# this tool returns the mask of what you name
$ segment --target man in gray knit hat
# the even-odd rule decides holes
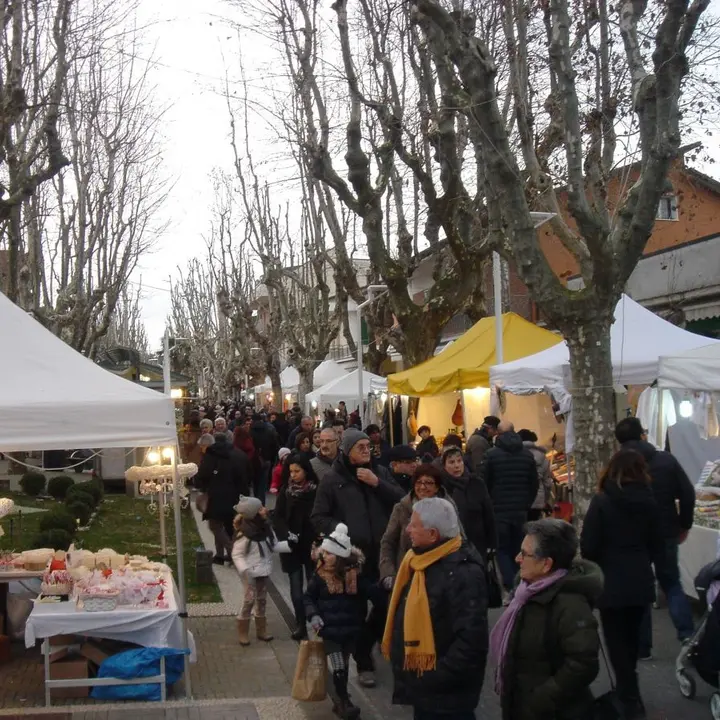
[[[379,580],[379,556],[380,544],[394,506],[405,494],[403,490],[391,477],[386,468],[372,464],[371,445],[368,435],[354,428],[348,428],[343,434],[340,454],[318,488],[311,519],[317,532],[328,536],[340,522],[346,525],[354,544],[362,550],[366,558],[362,574],[373,584]],[[375,684],[372,650],[374,644],[382,635],[386,610],[382,602],[373,600],[373,608],[354,654],[361,685],[372,688]]]

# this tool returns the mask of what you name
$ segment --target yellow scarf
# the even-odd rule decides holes
[[[405,651],[404,670],[415,670],[420,677],[425,671],[434,670],[436,666],[436,655],[433,630],[425,582],[425,570],[434,563],[459,549],[463,539],[459,536],[423,554],[416,554],[412,549],[407,552],[399,568],[391,597],[382,644],[382,653],[389,660],[395,616],[404,588],[410,580],[411,570],[414,572],[406,601],[404,616],[404,645]]]

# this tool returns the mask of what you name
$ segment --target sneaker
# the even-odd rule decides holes
[[[641,661],[649,661],[653,660],[653,656],[651,651],[646,651],[648,652],[641,651],[638,658]]]
[[[372,671],[364,671],[358,673],[358,679],[361,686],[365,688],[375,688],[376,684],[375,673]]]

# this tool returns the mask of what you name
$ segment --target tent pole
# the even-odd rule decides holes
[[[167,563],[167,539],[166,528],[165,511],[166,503],[165,492],[162,488],[158,494],[159,521],[161,540],[161,558],[163,563]]]
[[[464,390],[460,390],[460,398],[462,410],[463,417],[463,421],[465,436],[465,440],[467,444],[469,437],[469,432],[464,394]]]
[[[657,402],[658,410],[656,428],[656,446],[661,450],[663,450],[665,445],[664,441],[663,432],[664,423],[663,422],[663,390],[658,386],[656,386],[656,390],[658,403]]]
[[[393,413],[393,409],[392,394],[388,394],[388,400],[387,398],[389,413],[388,411],[389,423],[389,428],[390,446],[394,448],[394,430]]]
[[[493,284],[494,304],[495,326],[495,364],[499,365],[504,363],[503,332],[502,305],[502,274],[501,259],[500,254],[494,251],[492,255],[493,259]]]
[[[177,460],[179,449],[179,444],[177,444],[173,453],[171,461],[173,474],[173,499],[176,541],[176,552],[179,596],[178,601],[178,613],[181,619],[185,644],[185,649],[189,649],[188,635],[186,599],[186,583],[184,561],[184,548],[182,526],[182,516],[180,490],[181,486],[181,479],[178,471]],[[190,672],[190,660],[189,655],[185,654],[184,659],[185,697],[192,699],[192,690]]]

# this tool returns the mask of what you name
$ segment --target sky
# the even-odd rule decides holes
[[[239,58],[241,54],[250,95],[260,103],[272,101],[271,92],[287,92],[286,82],[276,74],[279,70],[272,46],[258,36],[245,33],[239,42],[232,20],[246,21],[228,0],[140,0],[138,24],[143,26],[147,58],[152,59],[150,79],[157,88],[156,102],[166,109],[162,128],[166,173],[175,182],[162,214],[169,227],[158,241],[153,253],[144,257],[132,278],[133,291],[142,283],[143,292],[142,311],[152,351],[158,349],[170,309],[170,282],[191,259],[205,253],[203,236],[209,233],[213,200],[211,176],[216,167],[232,171],[232,153],[229,141],[230,125],[224,91],[226,72],[234,92],[239,90]],[[251,118],[251,146],[262,164],[261,172],[265,178],[273,178],[272,165],[283,160],[273,153],[272,138],[259,115]],[[290,185],[279,182],[274,191],[290,190]],[[711,10],[717,12],[720,0],[713,0]],[[275,172],[275,183],[283,178],[282,170]]]

